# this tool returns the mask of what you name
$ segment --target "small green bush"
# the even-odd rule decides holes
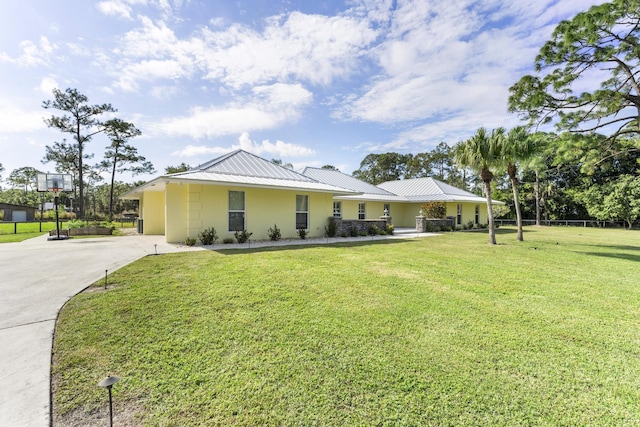
[[[268,234],[270,238],[271,241],[277,241],[281,239],[281,232],[279,228],[278,228],[276,224],[274,224],[273,228],[269,228],[268,230]]]
[[[465,227],[467,226],[458,225],[455,227],[456,232],[457,231],[461,231],[468,228]]]
[[[302,228],[299,228],[297,232],[299,237],[301,240],[305,240],[307,235],[307,233],[306,229]]]
[[[367,232],[366,231],[362,231],[357,234],[361,237],[365,237],[367,236]]]
[[[467,222],[467,229],[472,229],[474,225],[474,222],[470,220],[470,221]]]
[[[380,230],[378,226],[376,225],[372,225],[368,227],[367,234],[371,236],[374,236],[380,234]]]
[[[384,231],[389,235],[393,235],[394,233],[394,225],[392,224],[387,224]]]
[[[443,202],[425,202],[421,207],[424,216],[428,218],[446,218],[446,204]]]
[[[350,237],[357,237],[359,233],[358,234],[358,229],[355,227],[350,227],[349,232]]]
[[[230,244],[234,243],[234,239],[230,237],[226,237],[221,241],[225,244]]]
[[[245,243],[249,240],[252,233],[247,231],[246,229],[241,231],[237,230],[234,234],[235,238],[238,243]]]
[[[427,221],[426,226],[426,232],[434,232],[435,230],[433,224],[431,222]]]
[[[196,238],[188,237],[185,240],[185,245],[190,246],[194,246],[196,242]]]
[[[340,236],[344,238],[348,237],[348,236],[347,232],[343,230],[340,235]]]
[[[325,226],[325,233],[326,237],[335,237],[337,233],[337,224],[334,218],[329,218],[329,221],[327,226]]]
[[[204,230],[198,235],[201,243],[203,245],[214,245],[218,238],[217,233],[214,227],[211,227]]]

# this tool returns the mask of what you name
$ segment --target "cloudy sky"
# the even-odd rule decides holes
[[[535,56],[558,22],[603,1],[593,0],[356,0],[337,1],[329,0],[12,0],[3,4],[0,23],[0,161],[5,167],[4,178],[17,167],[30,166],[53,172],[54,164],[41,164],[47,146],[66,137],[44,125],[43,118],[51,113],[41,107],[53,88],[76,88],[94,104],[111,103],[118,111],[115,116],[134,123],[144,134],[132,141],[157,170],[184,162],[194,166],[240,147],[268,159],[280,159],[297,167],[331,164],[350,174],[367,154],[386,152],[416,153],[430,150],[443,140],[451,145],[472,135],[478,127],[513,127],[520,122],[506,111],[508,88],[532,68]],[[104,136],[96,136],[87,147],[98,162],[108,142]]]

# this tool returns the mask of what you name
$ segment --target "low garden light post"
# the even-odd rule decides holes
[[[112,387],[118,380],[119,382],[119,377],[110,375],[97,384],[101,387],[107,388],[109,396],[109,411],[110,427],[113,427],[113,421],[112,398]]]

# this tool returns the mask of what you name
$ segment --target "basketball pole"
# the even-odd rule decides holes
[[[57,239],[60,240],[60,234],[59,221],[58,202],[58,194],[56,191],[54,194],[55,218],[56,220],[56,231]]]

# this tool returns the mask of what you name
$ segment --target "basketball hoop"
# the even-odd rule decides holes
[[[58,204],[59,194],[63,192],[65,193],[69,193],[73,192],[73,182],[71,174],[52,174],[38,173],[36,179],[37,187],[37,191],[43,193],[48,192],[53,193],[55,205],[56,225],[56,236],[48,238],[51,240],[63,240],[69,237],[67,236],[60,236],[58,213]]]

